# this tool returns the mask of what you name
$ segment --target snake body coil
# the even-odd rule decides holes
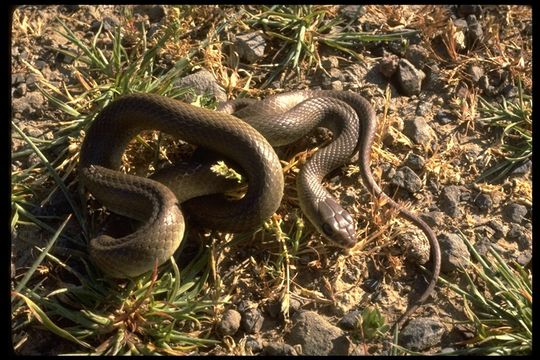
[[[277,210],[283,194],[283,176],[279,160],[271,147],[292,143],[319,126],[328,127],[334,134],[334,142],[315,153],[302,168],[297,180],[299,201],[303,211],[313,225],[328,238],[346,247],[356,244],[354,219],[342,208],[321,184],[322,178],[332,170],[346,163],[355,153],[359,153],[362,181],[373,195],[381,198],[424,232],[430,242],[433,267],[432,277],[427,289],[398,321],[398,325],[404,322],[429,295],[435,286],[440,271],[440,251],[435,235],[426,223],[387,196],[374,181],[370,168],[370,152],[376,128],[376,118],[373,108],[363,97],[348,91],[317,91],[305,90],[276,95],[261,101],[241,100],[225,103],[218,112],[202,109],[160,96],[148,94],[128,95],[114,101],[99,114],[88,131],[81,150],[80,161],[82,182],[98,200],[114,212],[143,221],[144,225],[134,233],[118,239],[103,235],[91,240],[89,250],[93,261],[108,274],[115,277],[136,276],[151,269],[155,263],[162,264],[173,254],[183,237],[184,220],[178,204],[185,203],[191,218],[207,227],[230,232],[246,231],[259,225]],[[155,176],[156,181],[119,172],[121,157],[129,141],[142,130],[159,130],[213,151],[236,163],[248,180],[248,191],[240,201],[228,201],[219,196],[198,197],[216,192],[200,186],[172,186],[180,177],[169,170]]]

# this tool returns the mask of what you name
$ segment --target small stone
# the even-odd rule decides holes
[[[445,216],[443,212],[439,211],[431,211],[431,212],[420,214],[420,218],[424,221],[431,227],[435,227],[443,225],[445,222]]]
[[[254,337],[250,336],[249,335],[246,339],[245,345],[246,349],[250,350],[252,354],[253,353],[256,353],[260,352],[263,348],[263,347],[259,340]]]
[[[486,211],[490,210],[493,206],[493,201],[490,195],[485,193],[481,193],[476,197],[475,202],[476,206],[482,211]]]
[[[166,15],[165,6],[163,5],[138,5],[134,7],[134,13],[145,14],[147,15],[150,22],[155,23],[159,22]]]
[[[479,5],[458,5],[457,10],[457,12],[458,16],[463,18],[468,16],[469,15],[473,14],[477,16],[480,16],[482,12],[482,7]]]
[[[225,336],[227,335],[231,336],[235,334],[238,330],[240,326],[241,318],[241,314],[237,311],[233,309],[228,309],[230,310],[225,311],[220,322],[217,324],[216,330],[220,335]]]
[[[450,233],[443,233],[438,238],[441,251],[441,271],[448,274],[460,268],[467,268],[469,264],[470,254],[466,245],[460,236]]]
[[[226,101],[227,97],[225,91],[219,86],[211,72],[205,69],[202,69],[197,72],[186,76],[176,81],[175,85],[179,87],[191,88],[196,95],[210,95],[215,97],[219,101]],[[191,94],[186,94],[185,99],[187,102],[191,102],[195,100],[195,96]]]
[[[393,54],[386,54],[381,60],[378,68],[381,74],[387,78],[391,78],[396,72],[398,68],[399,58],[399,57]]]
[[[489,253],[489,249],[492,247],[492,243],[489,238],[485,237],[475,243],[474,246],[475,250],[482,256],[484,256]]]
[[[467,26],[467,21],[464,19],[455,19],[454,21],[453,19],[453,23],[456,28],[456,30],[461,31],[467,29],[468,25]]]
[[[523,163],[515,168],[512,172],[512,175],[522,175],[526,174],[530,172],[532,168],[532,161],[530,160],[528,160]]]
[[[469,75],[470,75],[472,80],[474,83],[478,83],[480,80],[484,75],[484,71],[480,66],[470,63],[467,70]]]
[[[454,121],[456,119],[455,118],[452,114],[442,110],[441,110],[437,112],[436,117],[437,120],[440,124],[445,125]]]
[[[397,170],[395,175],[391,178],[390,183],[395,186],[404,189],[413,194],[419,191],[422,187],[422,181],[414,171],[407,166],[404,166]]]
[[[421,156],[414,153],[410,153],[407,157],[404,162],[405,165],[416,171],[419,171],[423,169],[425,165],[425,159]]]
[[[407,49],[405,53],[405,58],[411,62],[417,69],[423,69],[427,63],[429,58],[429,54],[427,50],[423,47],[419,45],[410,45]]]
[[[495,231],[493,236],[494,236],[495,239],[499,239],[506,235],[503,224],[496,220],[492,219],[486,224],[490,227]]]
[[[37,69],[42,70],[46,67],[48,67],[48,66],[47,62],[46,62],[42,60],[37,60],[34,65]]]
[[[507,99],[509,99],[517,97],[519,93],[519,91],[518,87],[512,84],[508,84],[501,90],[502,96],[503,96]]]
[[[323,67],[323,68],[328,70],[334,68],[338,68],[339,66],[339,62],[338,58],[334,56],[329,56],[331,57],[324,58],[321,63],[321,64]]]
[[[459,187],[454,185],[444,187],[442,191],[439,198],[439,202],[441,210],[448,215],[454,218],[460,216],[461,212],[459,205],[461,195],[461,191]]]
[[[530,262],[532,259],[532,251],[531,249],[520,252],[517,256],[516,261],[516,262],[522,266],[527,266]]]
[[[513,204],[509,204],[503,209],[502,216],[503,214],[503,219],[507,221],[507,222],[511,222],[519,224],[523,221],[523,219],[527,214],[527,208],[523,205],[515,203],[511,203]]]
[[[528,250],[532,249],[532,238],[530,232],[524,227],[514,223],[510,225],[510,229],[507,235],[508,239],[518,242],[518,247],[520,251]]]
[[[426,101],[420,101],[417,106],[415,113],[418,116],[423,116],[427,115],[430,111],[432,106],[432,104]]]
[[[25,83],[21,83],[17,85],[17,86],[14,90],[14,95],[17,97],[21,97],[25,95],[27,90],[26,84]]]
[[[420,70],[416,69],[408,60],[404,59],[400,59],[398,65],[397,80],[398,86],[403,94],[406,96],[418,95],[421,90],[421,86],[422,82],[425,77],[425,73]]]
[[[404,121],[403,135],[404,134],[415,143],[424,145],[431,143],[435,140],[435,135],[432,128],[428,125],[424,118],[420,117],[416,117],[413,119],[408,119]]]
[[[298,354],[294,347],[288,344],[284,343],[279,343],[273,342],[266,345],[260,355],[263,356],[294,356],[298,355]]]
[[[351,344],[341,329],[331,324],[324,318],[315,312],[311,311],[300,311],[293,318],[293,326],[289,334],[286,339],[287,343],[295,345],[299,343],[302,347],[302,354],[319,356],[326,355],[348,355],[350,350]]]
[[[362,312],[358,310],[355,310],[348,313],[340,319],[337,325],[342,329],[345,330],[353,330],[357,328],[358,318],[361,316]]]
[[[481,24],[477,21],[476,16],[471,14],[467,16],[468,31],[467,32],[468,47],[471,48],[481,42],[481,41],[483,37],[483,32]]]
[[[400,233],[397,237],[398,241],[406,255],[406,260],[412,263],[424,265],[429,261],[430,255],[430,246],[428,241],[422,236],[418,236],[416,232],[410,231]]]
[[[15,86],[16,85],[23,83],[25,83],[25,78],[24,74],[20,73],[16,74],[12,74],[12,80],[11,84]]]
[[[249,334],[254,334],[259,333],[261,329],[264,321],[264,318],[258,308],[251,308],[242,312],[241,326],[244,331]]]
[[[266,45],[266,41],[260,32],[254,32],[237,36],[234,45],[235,46],[240,58],[244,60],[250,64],[255,62],[263,58]]]
[[[438,320],[431,318],[417,318],[410,321],[401,332],[399,335],[399,344],[413,351],[420,351],[428,349],[440,343],[442,337],[445,331],[443,324]]]

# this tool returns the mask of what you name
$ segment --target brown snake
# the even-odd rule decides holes
[[[107,274],[114,277],[132,277],[150,270],[156,262],[162,265],[178,247],[183,237],[184,219],[179,204],[190,214],[190,219],[205,227],[230,232],[246,231],[258,226],[278,209],[283,193],[283,176],[279,160],[272,148],[293,142],[320,126],[328,127],[334,134],[334,142],[318,151],[306,162],[297,178],[298,195],[303,212],[320,233],[344,247],[351,247],[356,243],[354,219],[342,208],[321,184],[323,177],[336,168],[344,164],[358,151],[361,177],[368,190],[375,196],[383,199],[403,217],[419,227],[427,237],[431,247],[432,273],[428,286],[421,295],[395,323],[399,326],[427,299],[435,286],[440,272],[440,249],[434,233],[426,223],[386,195],[374,181],[370,168],[370,154],[376,128],[375,111],[361,95],[345,91],[320,91],[304,90],[271,96],[261,101],[241,100],[226,103],[218,112],[199,108],[157,95],[139,94],[123,96],[103,109],[89,128],[82,146],[80,157],[80,175],[82,183],[98,200],[112,211],[142,221],[143,225],[134,233],[118,239],[102,235],[91,240],[89,250],[92,260]],[[239,166],[248,183],[248,191],[240,201],[230,201],[216,194],[223,191],[213,188],[207,191],[210,182],[221,182],[202,165],[186,165],[183,169],[165,170],[148,179],[119,172],[121,157],[129,141],[142,130],[159,130],[217,153]],[[199,173],[200,177],[192,180],[177,173]]]

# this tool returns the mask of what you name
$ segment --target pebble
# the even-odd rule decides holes
[[[418,175],[411,169],[407,166],[404,166],[397,170],[395,175],[389,180],[391,184],[407,191],[413,194],[419,191],[422,187],[422,182]]]
[[[408,119],[404,121],[403,133],[416,144],[429,144],[435,140],[435,135],[432,128],[429,126],[423,117],[416,117],[413,119]]]
[[[436,117],[437,120],[440,124],[445,125],[454,121],[455,121],[455,116],[448,112],[441,110],[437,112]]]
[[[234,44],[240,58],[244,60],[250,64],[255,62],[263,58],[266,45],[266,41],[260,32],[252,32],[247,34],[237,35]]]
[[[416,232],[410,231],[406,231],[398,234],[397,237],[398,242],[401,246],[406,255],[406,260],[412,263],[424,265],[429,261],[430,255],[430,246],[428,241],[422,236],[418,236]]]
[[[417,351],[422,351],[430,348],[440,343],[445,330],[443,324],[438,320],[431,318],[417,318],[410,321],[399,334],[399,344],[410,350]]]
[[[520,224],[523,220],[524,218],[527,214],[527,208],[523,205],[515,203],[511,203],[506,206],[503,210],[502,214],[505,221]]]
[[[477,65],[470,63],[467,69],[468,74],[470,75],[472,80],[474,83],[478,83],[483,76],[484,76],[484,72],[483,68]]]
[[[421,86],[422,82],[425,77],[425,73],[420,70],[416,69],[412,63],[405,59],[400,59],[398,64],[397,79],[397,84],[403,95],[407,96],[418,95],[421,90]]]
[[[220,322],[217,325],[216,330],[220,335],[225,336],[227,335],[232,336],[237,332],[240,327],[241,318],[241,314],[237,311],[233,309],[230,309],[225,311]]]
[[[528,250],[532,249],[532,240],[531,233],[524,227],[514,223],[510,225],[510,228],[507,234],[508,239],[518,242],[518,247],[520,251]]]
[[[254,334],[259,333],[262,327],[264,320],[263,316],[258,308],[250,308],[241,312],[242,317],[241,322],[241,326],[244,331],[249,334]]]
[[[418,69],[423,69],[427,63],[429,58],[429,52],[423,47],[419,45],[413,45],[408,46],[404,56],[411,63]]]
[[[440,209],[445,213],[453,218],[457,217],[461,214],[461,210],[459,207],[460,199],[461,195],[461,191],[460,187],[454,185],[450,185],[443,188],[439,197],[439,201]]]
[[[405,158],[404,164],[412,169],[412,170],[419,171],[423,169],[425,165],[425,159],[421,156],[414,153],[409,153],[409,154],[406,159]]]
[[[361,315],[363,313],[359,310],[355,310],[348,313],[340,319],[338,323],[337,324],[341,329],[346,330],[353,330],[357,328],[358,319]]]
[[[481,24],[477,20],[475,15],[472,14],[467,16],[467,22],[468,26],[467,37],[468,45],[469,49],[474,46],[478,46],[478,42],[479,44],[483,38],[483,32]]]
[[[395,74],[398,68],[399,58],[399,57],[393,54],[385,54],[385,56],[380,60],[378,68],[380,73],[385,77],[389,79]]]
[[[493,206],[493,201],[490,195],[486,193],[481,193],[475,198],[474,202],[477,207],[482,211],[489,211]]]
[[[271,342],[266,345],[262,351],[260,355],[263,356],[295,356],[299,354],[294,347],[288,344],[284,343]]]
[[[134,6],[133,13],[145,14],[149,17],[148,18],[151,23],[157,23],[161,21],[162,19],[166,14],[165,6],[163,5],[136,5],[138,6]]]
[[[469,264],[470,254],[466,244],[464,242],[461,237],[456,234],[450,233],[442,233],[438,238],[441,251],[441,271],[448,274],[460,268],[467,268]]]
[[[202,69],[197,72],[186,76],[176,81],[175,82],[175,86],[182,87],[191,88],[196,95],[202,95],[206,94],[212,95],[219,101],[226,101],[227,97],[225,92],[219,85],[216,81],[212,73],[205,69]],[[195,96],[191,94],[186,94],[184,99],[188,102],[191,102],[195,100]]]
[[[420,218],[424,221],[431,227],[436,227],[445,224],[445,215],[443,212],[439,211],[430,211],[432,212],[424,213],[420,214]]]

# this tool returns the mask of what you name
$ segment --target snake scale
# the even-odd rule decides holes
[[[87,131],[80,153],[80,180],[98,201],[114,212],[141,221],[143,225],[133,233],[120,238],[100,235],[90,241],[89,252],[94,263],[110,276],[120,278],[137,276],[168,260],[181,243],[184,230],[184,217],[179,206],[189,214],[189,219],[204,227],[229,232],[243,232],[257,227],[278,209],[283,193],[284,183],[282,169],[272,146],[282,146],[296,141],[317,127],[328,127],[334,134],[334,141],[314,154],[301,169],[297,179],[298,198],[303,212],[317,230],[327,238],[344,247],[352,247],[356,242],[355,223],[351,215],[343,209],[322,185],[323,176],[346,163],[358,152],[361,178],[370,192],[397,210],[401,216],[419,227],[427,237],[431,247],[432,273],[428,286],[396,323],[399,327],[427,299],[435,286],[440,272],[440,250],[435,234],[425,222],[387,196],[375,182],[370,169],[370,154],[376,128],[375,112],[367,100],[355,93],[347,91],[301,90],[272,96],[260,101],[241,99],[225,103],[215,112],[161,96],[149,94],[134,94],[123,96],[109,104],[100,112]],[[233,162],[247,179],[248,187],[245,197],[232,202],[219,193],[228,186],[227,181],[214,175],[205,164],[181,164],[176,168],[159,171],[150,178],[144,178],[120,172],[121,157],[129,141],[143,130],[159,130],[185,141],[209,150]]]

